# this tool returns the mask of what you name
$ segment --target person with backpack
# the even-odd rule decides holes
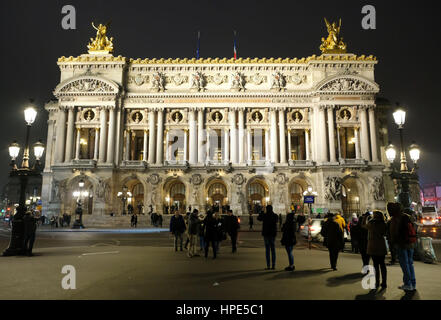
[[[266,209],[266,213],[261,212],[257,219],[263,222],[262,227],[262,236],[264,237],[266,260],[267,266],[266,270],[271,270],[269,269],[275,270],[276,257],[275,246],[275,240],[277,233],[277,229],[278,215],[274,213],[272,205],[267,205]],[[270,266],[270,253],[271,255],[271,269]]]
[[[229,236],[231,240],[232,246],[232,253],[235,253],[237,250],[237,242],[238,232],[240,228],[239,220],[238,219],[233,213],[231,209],[227,209],[227,215],[224,219],[224,229],[225,231]]]
[[[391,219],[390,230],[391,242],[393,243],[396,249],[398,258],[403,274],[403,285],[399,286],[399,289],[406,291],[416,291],[416,280],[413,262],[413,257],[415,246],[417,241],[414,223],[410,215],[404,213],[401,204],[397,203],[389,203],[387,206],[389,214],[393,217]]]
[[[205,219],[204,220],[204,226],[205,234],[204,232],[205,252],[205,258],[208,258],[209,245],[211,243],[213,251],[213,259],[216,259],[217,253],[217,243],[219,239],[218,222],[213,216],[213,211],[209,210]]]
[[[381,288],[383,289],[387,288],[387,270],[385,262],[385,257],[387,253],[386,242],[385,238],[387,227],[384,217],[383,213],[378,211],[374,211],[372,219],[367,222],[367,217],[364,217],[362,223],[362,227],[368,230],[368,238],[367,253],[372,259],[374,264],[375,272],[375,288],[378,289],[380,281],[380,269],[381,271],[381,279],[382,277]]]
[[[324,238],[324,245],[328,248],[331,268],[335,271],[337,270],[337,264],[339,252],[343,249],[344,245],[344,236],[343,231],[338,222],[336,222],[335,218],[333,213],[328,213],[328,217],[324,223],[321,230],[321,234]]]
[[[296,233],[296,223],[293,212],[287,214],[285,222],[282,227],[282,231],[283,235],[282,236],[281,243],[285,248],[288,254],[289,266],[284,271],[295,271],[293,252],[293,248],[297,242],[296,237],[295,231]]]

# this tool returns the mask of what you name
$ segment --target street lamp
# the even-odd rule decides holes
[[[410,180],[418,181],[418,176],[416,172],[417,168],[417,163],[420,158],[420,148],[413,142],[409,149],[410,156],[414,164],[414,168],[410,172],[407,164],[406,153],[404,145],[403,132],[404,126],[406,119],[406,112],[400,108],[393,113],[394,120],[398,128],[400,136],[400,165],[399,170],[394,164],[397,154],[396,148],[391,143],[386,149],[386,156],[391,165],[392,172],[390,176],[400,182],[400,192],[398,196],[398,200],[402,205],[404,209],[410,209],[411,205],[409,185]]]
[[[87,191],[83,191],[83,189],[85,185],[85,183],[83,179],[82,178],[79,182],[79,190],[73,192],[73,197],[78,199],[77,200],[77,207],[75,213],[75,221],[72,227],[72,229],[81,229],[85,228],[82,222],[82,216],[83,212],[82,205],[82,199],[87,197],[89,196],[89,192]]]
[[[126,203],[128,199],[132,198],[132,193],[130,192],[128,192],[128,190],[127,186],[124,185],[122,189],[124,190],[122,192],[118,192],[117,196],[122,200],[123,206],[122,216],[126,215]]]
[[[20,168],[17,167],[16,161],[20,152],[20,146],[15,140],[9,147],[9,154],[11,158],[11,165],[12,169],[10,173],[10,177],[18,177],[20,181],[20,191],[19,204],[17,208],[17,212],[14,217],[12,224],[10,243],[8,248],[3,252],[3,256],[11,256],[23,254],[25,250],[23,247],[24,241],[24,221],[23,219],[27,210],[26,201],[26,189],[29,177],[34,176],[40,176],[39,165],[44,152],[44,146],[41,142],[34,145],[35,165],[31,168],[29,165],[29,149],[30,129],[32,125],[36,120],[37,112],[33,106],[29,106],[24,112],[26,127],[26,138],[22,161]]]

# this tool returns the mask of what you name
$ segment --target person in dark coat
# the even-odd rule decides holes
[[[216,259],[217,248],[216,247],[219,240],[218,222],[213,216],[213,211],[209,210],[205,219],[204,220],[204,226],[205,234],[204,232],[205,248],[205,258],[208,258],[208,252],[210,244],[211,243],[213,251],[213,259]]]
[[[294,217],[294,213],[287,213],[286,220],[282,227],[282,231],[283,235],[282,234],[281,244],[284,245],[288,255],[289,265],[284,271],[293,271],[295,270],[293,253],[292,253],[294,246],[297,242],[296,237],[296,222]]]
[[[254,219],[252,213],[250,213],[249,216],[249,230],[252,230],[253,229]]]
[[[30,211],[27,211],[23,219],[24,225],[24,253],[28,256],[32,256],[33,245],[35,241],[36,228],[37,228],[36,220]]]
[[[343,249],[344,245],[344,235],[340,225],[336,222],[333,214],[329,212],[327,220],[324,223],[322,227],[321,234],[324,238],[324,242],[325,246],[327,246],[329,253],[331,267],[335,272],[337,269],[337,263],[339,252]]]
[[[360,223],[356,214],[354,214],[352,218],[351,222],[349,225],[350,234],[351,238],[351,246],[352,252],[356,253],[357,255],[359,252],[360,230],[359,226],[357,229],[357,225]]]
[[[375,270],[376,286],[376,290],[379,286],[380,280],[380,269],[381,271],[381,276],[382,280],[381,285],[382,289],[387,288],[387,271],[385,263],[385,257],[387,253],[385,238],[387,226],[384,220],[384,216],[382,212],[376,211],[373,214],[373,218],[368,221],[368,217],[364,217],[362,223],[362,227],[368,229],[368,239],[367,254],[372,257],[374,265]]]
[[[267,267],[266,270],[273,269],[271,270],[275,270],[276,257],[275,246],[275,240],[277,233],[277,228],[278,216],[273,212],[273,208],[270,204],[266,208],[266,213],[261,212],[258,217],[258,220],[263,222],[262,229],[262,235],[264,238]],[[272,264],[270,269],[270,254],[271,252],[271,262]]]
[[[187,253],[188,257],[192,257],[196,255],[196,243],[198,235],[199,224],[200,222],[198,216],[199,213],[197,209],[194,209],[190,216],[188,220],[188,236],[190,241],[189,244],[188,252]]]
[[[227,215],[224,219],[224,230],[230,237],[232,245],[232,253],[235,253],[237,250],[237,242],[238,232],[240,228],[240,226],[238,218],[234,215],[233,214],[232,210],[228,209],[230,210],[227,210]]]
[[[390,228],[391,222],[393,220],[389,219],[386,224],[387,228],[386,229],[386,237],[388,244],[388,246],[390,251],[391,257],[390,265],[394,265],[396,263],[397,257],[396,249],[391,240]]]
[[[300,230],[300,226],[304,224],[306,220],[306,218],[303,213],[297,216],[297,218],[298,231]]]
[[[174,246],[176,252],[178,249],[178,240],[180,247],[180,251],[183,251],[183,233],[185,232],[186,228],[185,222],[183,217],[178,213],[180,212],[176,211],[174,217],[173,215],[170,221],[170,232],[174,235],[175,239]]]
[[[355,231],[359,238],[358,239],[358,246],[362,259],[363,267],[369,265],[370,261],[370,257],[368,253],[367,254],[368,238],[368,230],[362,227],[362,223],[359,223],[355,226],[354,227]],[[371,216],[369,212],[367,212],[360,218],[363,219],[366,217],[368,220],[372,217]]]

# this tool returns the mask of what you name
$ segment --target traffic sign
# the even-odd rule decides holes
[[[314,204],[315,202],[315,196],[304,196],[304,203],[307,204]]]
[[[41,206],[42,204],[42,200],[38,200],[37,203],[38,206]]]

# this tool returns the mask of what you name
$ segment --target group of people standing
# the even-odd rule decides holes
[[[388,246],[390,250],[393,264],[395,259],[395,254],[397,255],[403,274],[403,284],[399,288],[406,291],[415,291],[416,287],[415,272],[413,262],[413,255],[417,240],[415,221],[409,213],[405,211],[399,203],[389,203],[386,207],[391,219],[388,219],[385,214],[379,211],[367,212],[359,218],[354,215],[350,225],[352,246],[355,253],[360,252],[364,269],[368,272],[368,267],[371,258],[375,272],[375,288],[387,289],[387,270],[385,259],[388,252]],[[343,250],[344,246],[344,235],[345,221],[339,214],[335,215],[331,213],[328,214],[322,227],[321,233],[324,238],[324,244],[329,250],[330,263],[333,270],[337,270],[337,261],[339,252]]]
[[[174,236],[174,247],[175,251],[183,251],[183,239],[185,234],[187,238],[185,248],[189,257],[201,255],[196,252],[197,239],[199,241],[199,251],[204,253],[206,259],[211,245],[213,253],[213,259],[216,259],[221,241],[227,240],[227,235],[230,237],[232,245],[232,253],[237,252],[237,237],[240,226],[239,220],[228,207],[226,210],[227,215],[222,217],[219,209],[215,210],[213,208],[208,210],[206,215],[200,214],[197,209],[189,210],[187,214],[183,215],[177,210],[170,220],[170,231]]]

